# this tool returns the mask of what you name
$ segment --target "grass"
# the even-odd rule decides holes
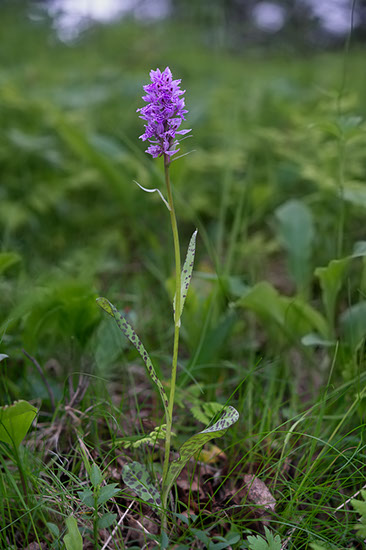
[[[366,329],[364,244],[353,246],[364,239],[365,96],[364,51],[352,49],[346,59],[346,82],[342,87],[343,53],[314,54],[309,60],[285,53],[246,52],[234,54],[206,47],[199,28],[188,31],[181,24],[141,26],[131,22],[88,30],[74,45],[58,43],[46,23],[29,24],[19,13],[3,8],[0,83],[1,132],[0,251],[0,352],[10,356],[1,362],[2,405],[26,398],[40,411],[18,454],[28,489],[25,495],[11,447],[0,442],[0,548],[65,548],[66,519],[74,516],[85,548],[228,548],[257,550],[250,536],[265,536],[265,527],[280,538],[281,549],[362,548],[364,541],[355,527],[360,517],[350,501],[365,485],[365,387],[364,346]],[[147,465],[155,481],[161,480],[164,440],[149,445],[140,440],[162,423],[162,410],[136,351],[94,304],[97,295],[106,295],[123,311],[146,345],[159,377],[165,379],[171,360],[173,336],[171,302],[174,292],[174,270],[169,221],[158,198],[140,192],[133,179],[147,187],[163,187],[163,166],[148,159],[138,138],[143,128],[135,113],[149,69],[169,65],[184,83],[193,139],[183,142],[185,150],[196,149],[171,167],[183,254],[195,226],[199,231],[195,269],[182,321],[173,445],[175,450],[190,436],[205,427],[217,411],[214,403],[235,405],[241,418],[221,439],[213,440],[183,471],[172,494],[168,539],[160,534],[160,519],[155,510],[133,495],[120,478],[123,466],[137,460]]]

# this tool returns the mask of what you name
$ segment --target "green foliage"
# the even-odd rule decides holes
[[[167,396],[159,379],[156,374],[153,364],[145,348],[137,335],[131,326],[119,311],[105,298],[98,298],[97,301],[98,305],[114,318],[119,328],[128,339],[135,347],[144,361],[148,372],[151,378],[158,388],[165,411],[167,412],[168,402]]]
[[[357,513],[361,516],[358,523],[353,528],[357,530],[358,535],[363,538],[366,537],[366,492],[364,489],[361,493],[363,500],[353,499],[351,503]]]
[[[134,449],[138,448],[143,445],[149,445],[154,447],[159,439],[165,440],[166,434],[166,424],[155,427],[153,431],[148,434],[144,434],[143,436],[127,436],[124,438],[119,438],[115,443],[121,444],[125,449],[134,448]]]
[[[340,318],[340,324],[344,341],[350,348],[353,351],[357,350],[365,338],[366,332],[366,301],[363,301],[346,309],[342,314]]]
[[[67,533],[63,539],[65,544],[66,550],[83,550],[83,540],[78,528],[77,523],[75,518],[71,516],[66,521]]]
[[[318,267],[315,271],[315,276],[319,279],[322,291],[322,297],[330,329],[333,333],[334,328],[335,314],[336,300],[341,287],[345,274],[351,258],[347,257],[337,260],[331,260],[327,267]]]
[[[94,543],[97,544],[100,529],[107,529],[114,523],[117,517],[117,514],[109,512],[105,507],[108,501],[120,493],[120,489],[117,483],[103,484],[104,480],[104,477],[98,465],[94,462],[90,468],[86,457],[83,453],[83,458],[89,470],[89,479],[91,486],[85,488],[81,491],[78,491],[78,496],[83,504],[92,511]]]
[[[200,422],[204,424],[208,424],[212,419],[216,415],[221,411],[223,407],[220,403],[212,402],[206,402],[200,403],[199,401],[196,405],[192,406],[191,411],[192,415]]]
[[[23,342],[27,350],[31,351],[42,345],[47,347],[60,345],[61,341],[68,344],[74,340],[82,350],[87,345],[91,336],[99,321],[99,317],[95,307],[95,294],[91,289],[89,283],[64,277],[53,280],[34,289],[32,293],[28,294],[15,310],[11,320],[11,326],[17,322],[23,322]]]
[[[250,550],[281,550],[281,540],[279,535],[274,536],[272,532],[265,526],[265,538],[258,536],[248,536],[247,539],[249,546]]]
[[[273,286],[267,282],[263,281],[258,283],[252,288],[248,289],[242,297],[236,302],[236,306],[251,310],[258,316],[269,330],[273,330],[277,327],[288,337],[293,340],[302,336],[313,329],[325,337],[327,334],[327,325],[325,320],[319,312],[301,298],[290,298],[286,296],[281,296]]]
[[[21,257],[17,254],[13,252],[1,252],[0,255],[0,275],[1,275],[7,270],[21,261]]]
[[[167,323],[174,294],[168,215],[158,196],[142,194],[132,180],[139,180],[147,187],[162,189],[162,165],[147,158],[138,137],[142,129],[135,112],[148,69],[160,66],[162,58],[183,78],[196,151],[171,166],[182,243],[189,241],[193,227],[199,227],[201,244],[195,257],[195,273],[184,309],[179,350],[179,409],[174,420],[179,444],[191,435],[195,419],[207,423],[227,396],[233,394],[242,418],[229,432],[221,458],[208,465],[211,473],[199,479],[194,472],[188,490],[184,475],[173,507],[185,513],[168,519],[178,527],[166,547],[195,548],[229,544],[228,529],[236,528],[241,540],[230,545],[247,547],[247,526],[254,522],[251,504],[242,505],[236,494],[247,472],[259,471],[277,482],[270,485],[278,504],[270,525],[285,540],[290,525],[298,525],[288,546],[304,549],[311,544],[341,548],[354,539],[355,512],[344,508],[335,514],[331,511],[362,488],[364,398],[356,399],[364,382],[364,305],[366,286],[364,250],[366,110],[363,51],[351,48],[348,54],[324,52],[301,58],[293,54],[243,50],[234,55],[220,47],[220,12],[209,11],[218,35],[202,34],[198,17],[194,28],[179,20],[142,25],[131,20],[86,30],[67,45],[56,38],[42,14],[21,12],[22,2],[5,2],[1,9],[0,28],[2,38],[0,80],[1,127],[0,256],[1,393],[10,402],[19,397],[35,400],[39,375],[19,351],[23,348],[35,357],[55,396],[56,408],[53,418],[44,399],[33,445],[20,445],[18,469],[8,444],[2,444],[0,456],[0,549],[27,548],[44,543],[57,550],[63,548],[63,517],[69,517],[71,504],[86,545],[101,545],[101,531],[116,521],[109,498],[115,498],[121,510],[128,506],[129,495],[114,492],[121,464],[136,459],[151,463],[151,472],[161,464],[161,446],[155,445],[158,428],[143,436],[125,432],[140,424],[140,409],[156,427],[161,421],[159,407],[147,387],[134,350],[120,334],[117,324],[100,318],[93,289],[122,305],[127,317],[149,343],[151,361],[167,374],[171,357],[171,332]],[[131,527],[135,519],[146,526],[138,506],[115,535],[115,546],[127,546],[140,548],[152,541],[142,541]],[[81,402],[68,386],[69,375],[87,369],[89,386]],[[86,466],[75,438],[84,442],[99,465]],[[27,500],[22,485],[21,468],[28,488]],[[311,534],[321,535],[322,542],[314,543]]]
[[[196,247],[196,243],[197,229],[193,234],[190,240],[186,257],[183,265],[181,277],[181,286],[180,307],[180,311],[179,318],[181,316],[188,291],[192,276],[194,261]],[[174,297],[174,312],[175,310],[175,303],[176,297]]]
[[[143,501],[160,508],[162,503],[159,492],[151,481],[150,475],[145,466],[137,462],[131,462],[133,463],[124,465],[122,472],[122,477],[125,484],[133,490],[135,494],[143,500]]]
[[[308,295],[310,281],[311,271],[312,248],[314,243],[314,224],[311,211],[303,201],[292,199],[280,206],[275,212],[276,217],[279,223],[279,236],[288,253],[289,270],[295,282],[299,292]]]
[[[37,414],[38,410],[27,402],[23,400],[19,400],[11,405],[7,405],[0,407],[0,441],[4,442],[14,447],[18,447],[26,435],[34,419]]]
[[[171,462],[169,468],[166,481],[166,487],[162,487],[164,491],[168,492],[183,468],[194,454],[199,451],[202,446],[209,441],[214,438],[223,436],[228,428],[234,424],[239,419],[239,414],[234,407],[228,406],[219,420],[210,427],[189,438],[179,449],[179,458]]]

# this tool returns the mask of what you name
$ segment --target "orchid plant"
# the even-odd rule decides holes
[[[152,362],[143,344],[130,324],[111,302],[105,298],[98,298],[97,303],[114,319],[122,332],[138,351],[153,382],[157,385],[165,413],[165,424],[160,427],[160,433],[165,434],[165,454],[162,475],[161,490],[157,489],[144,465],[134,462],[124,466],[122,474],[123,480],[142,500],[158,508],[163,518],[163,530],[166,525],[166,515],[170,490],[183,468],[194,454],[207,442],[215,437],[221,437],[231,425],[237,421],[239,414],[233,406],[225,407],[219,420],[211,426],[191,437],[180,447],[178,457],[171,460],[171,444],[173,413],[177,372],[179,337],[182,312],[192,276],[196,245],[197,229],[192,235],[182,269],[181,262],[179,235],[169,171],[173,156],[180,150],[178,136],[187,136],[191,130],[180,128],[186,113],[184,95],[185,91],[180,88],[181,79],[174,80],[170,69],[167,67],[162,73],[159,69],[150,71],[151,82],[144,86],[145,94],[142,98],[147,104],[136,111],[145,122],[145,132],[139,137],[144,141],[150,142],[146,152],[154,158],[162,157],[164,162],[165,183],[167,199],[165,199],[161,191],[157,190],[169,212],[173,237],[175,261],[175,295],[173,303],[174,335],[169,399],[166,394],[163,386],[156,373]],[[154,191],[141,187],[145,191]]]

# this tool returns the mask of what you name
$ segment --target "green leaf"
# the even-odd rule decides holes
[[[171,461],[166,480],[166,488],[163,488],[164,491],[168,492],[183,468],[194,454],[207,442],[214,438],[223,436],[227,429],[235,423],[239,419],[239,414],[234,407],[228,406],[219,420],[212,426],[194,435],[183,444],[179,450],[179,458],[172,462]]]
[[[69,517],[66,521],[67,533],[64,537],[64,542],[67,550],[83,550],[83,540],[77,526],[77,523],[74,517]]]
[[[340,322],[342,337],[343,341],[350,347],[352,351],[356,351],[366,335],[366,300],[352,306],[343,312],[340,318]]]
[[[117,488],[118,483],[113,483],[104,486],[100,489],[97,501],[97,505],[100,506],[102,505],[112,498],[120,492],[120,488]]]
[[[90,480],[93,486],[94,487],[98,487],[96,486],[100,485],[103,480],[103,476],[99,467],[94,463],[91,468],[90,475]]]
[[[98,524],[98,529],[106,529],[110,527],[115,521],[117,517],[117,514],[113,513],[107,513],[102,516],[102,517],[98,519],[97,526]]]
[[[196,238],[198,230],[196,229],[191,238],[189,244],[187,253],[183,267],[181,275],[181,284],[180,307],[180,312],[177,320],[179,320],[181,316],[186,298],[189,287],[191,281],[194,262],[195,253],[196,245]],[[175,316],[175,309],[176,297],[175,295],[173,304],[174,314]]]
[[[301,341],[303,345],[309,347],[313,346],[326,347],[331,347],[336,345],[336,342],[334,341],[329,340],[325,339],[318,334],[316,333],[309,333],[302,337]]]
[[[156,505],[157,507],[161,507],[161,499],[158,491],[152,482],[149,473],[143,465],[137,462],[132,462],[131,464],[127,464],[123,467],[122,474],[122,478],[125,484],[135,492],[137,496],[147,503]]]
[[[287,251],[288,255],[289,270],[296,284],[297,288],[300,292],[306,290],[309,284],[311,272],[311,261],[312,247],[314,239],[314,228],[313,219],[311,211],[302,201],[296,200],[289,200],[274,211],[279,224],[279,235],[282,242]]]
[[[20,400],[8,406],[7,405],[0,408],[0,440],[10,445],[18,447],[23,440],[27,433],[38,411],[37,409],[24,400]]]
[[[285,296],[281,296],[275,288],[269,283],[265,281],[261,281],[251,288],[236,302],[236,306],[244,307],[252,311],[258,315],[267,327],[271,327],[274,321],[283,330],[286,335],[298,336],[302,336],[314,329],[326,338],[327,336],[328,328],[325,320],[321,314],[300,298],[292,298]]]
[[[286,307],[282,298],[274,287],[269,283],[265,281],[261,281],[254,286],[248,289],[240,299],[236,303],[236,305],[249,309],[255,313],[265,321],[274,321],[279,325],[283,327],[285,324],[285,311]]]
[[[115,439],[115,444],[121,444],[125,449],[132,448],[138,448],[144,444],[148,444],[152,446],[155,446],[158,439],[165,439],[166,435],[166,424],[155,427],[153,431],[148,434],[127,437]]]
[[[265,533],[266,539],[260,536],[247,536],[247,540],[249,544],[249,550],[281,550],[281,541],[279,535],[274,536],[269,529],[265,526]]]
[[[118,310],[104,297],[101,297],[96,300],[99,306],[115,319],[118,326],[126,337],[136,348],[143,360],[150,376],[153,381],[157,386],[161,397],[166,414],[168,414],[168,400],[162,384],[157,376],[151,360],[145,348],[132,327]]]
[[[342,197],[347,201],[353,204],[359,208],[366,208],[366,188],[364,184],[356,181],[345,182],[345,184],[342,193]]]
[[[13,252],[3,252],[1,253],[0,254],[0,275],[8,269],[17,263],[21,261],[21,257],[17,254]]]
[[[359,241],[355,243],[351,257],[354,258],[365,257],[366,255],[366,241]]]
[[[78,495],[83,504],[89,507],[90,508],[94,508],[94,495],[92,490],[88,488],[82,491],[78,491]]]
[[[215,402],[208,402],[204,403],[198,403],[191,408],[191,412],[194,417],[200,422],[206,425],[210,422],[212,418],[222,410],[222,404]]]
[[[327,267],[318,267],[315,271],[315,276],[319,279],[322,292],[322,297],[328,321],[333,332],[334,329],[334,323],[336,300],[339,292],[341,288],[345,273],[350,262],[351,258],[349,256],[341,259],[331,260]]]
[[[46,526],[47,526],[51,534],[56,538],[58,538],[60,535],[59,527],[55,524],[51,522],[46,522]]]

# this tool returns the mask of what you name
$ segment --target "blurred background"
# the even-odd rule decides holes
[[[247,321],[229,306],[249,286],[265,278],[287,296],[299,291],[314,298],[310,274],[317,267],[351,250],[355,240],[364,238],[366,74],[365,70],[366,2],[341,0],[258,1],[254,0],[59,0],[48,1],[0,0],[0,162],[1,170],[0,203],[1,259],[0,264],[1,352],[18,357],[21,346],[44,361],[56,357],[66,370],[73,367],[110,369],[121,351],[120,341],[95,306],[95,296],[104,294],[125,309],[163,364],[170,361],[160,350],[169,350],[173,265],[169,219],[158,196],[142,193],[133,180],[146,187],[163,187],[162,160],[154,161],[144,153],[143,125],[136,112],[151,69],[169,67],[186,90],[187,126],[194,136],[182,143],[182,153],[191,153],[173,163],[172,170],[183,251],[195,227],[199,228],[197,271],[187,308],[182,340],[183,358],[194,355],[197,368],[261,351],[264,339],[244,331]],[[288,268],[278,208],[292,198],[304,202],[312,215],[311,251],[306,252],[306,274],[298,280]],[[339,200],[340,177],[343,184],[344,209]],[[339,231],[340,214],[345,225]],[[21,383],[31,384],[31,376]]]

